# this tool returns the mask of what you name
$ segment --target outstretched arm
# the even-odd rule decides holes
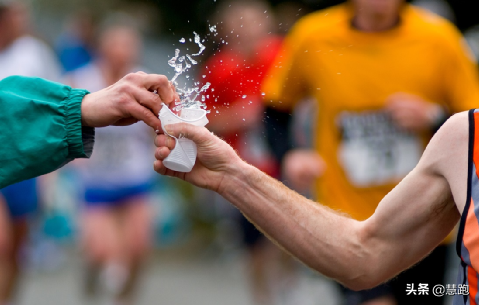
[[[128,125],[141,120],[155,129],[162,124],[157,116],[163,102],[169,104],[177,97],[173,88],[165,76],[157,75],[149,75],[141,72],[128,75],[112,86],[91,94],[87,91],[40,79],[15,76],[3,79],[0,84],[0,189],[16,182],[48,173],[76,158],[85,158],[91,155],[94,139],[94,127],[101,127],[111,125]]]
[[[333,278],[354,289],[367,289],[389,279],[420,260],[444,239],[459,219],[459,213],[452,199],[452,194],[442,164],[445,158],[457,172],[464,163],[453,165],[455,150],[449,152],[445,149],[455,141],[460,142],[464,139],[450,134],[460,122],[456,118],[452,124],[446,124],[431,143],[418,166],[381,202],[375,214],[368,220],[361,222],[349,218],[305,198],[241,160],[228,145],[205,129],[183,124],[167,126],[168,133],[177,136],[181,135],[191,139],[198,144],[198,160],[192,172],[187,174],[174,172],[166,169],[160,161],[167,157],[175,142],[164,135],[158,136],[155,169],[162,174],[178,177],[199,186],[215,190],[237,207],[270,238],[306,264],[327,276]],[[461,146],[467,150],[467,117],[465,121],[465,145]]]

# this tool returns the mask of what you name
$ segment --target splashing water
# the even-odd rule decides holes
[[[185,88],[187,87],[180,88],[178,84],[177,79],[180,75],[189,70],[193,65],[197,65],[198,61],[193,58],[201,55],[206,48],[201,42],[200,36],[195,32],[193,32],[194,36],[194,42],[199,46],[199,51],[194,54],[187,54],[181,57],[179,48],[175,50],[175,56],[170,59],[168,63],[173,69],[174,67],[175,74],[171,81],[175,86],[180,97],[180,101],[176,103],[173,110],[178,111],[185,108],[199,108],[206,109],[205,100],[202,96],[201,101],[196,101],[196,98],[210,87],[210,83],[207,83],[200,88],[199,83],[195,83],[193,88]],[[181,38],[179,43],[184,43],[186,39]],[[190,78],[187,74],[186,79]]]

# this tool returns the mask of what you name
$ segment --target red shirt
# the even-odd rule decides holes
[[[252,57],[247,58],[237,51],[227,49],[227,46],[222,48],[207,61],[203,70],[201,76],[205,75],[204,82],[210,82],[213,90],[205,101],[207,109],[212,111],[208,117],[210,121],[214,121],[217,116],[221,115],[222,111],[225,107],[229,107],[236,103],[247,101],[246,106],[254,104],[262,104],[261,86],[266,74],[274,62],[276,56],[280,49],[282,42],[282,38],[274,36],[262,41],[256,47]],[[228,143],[247,161],[258,167],[267,173],[272,175],[277,172],[275,163],[270,155],[265,156],[251,160],[245,150],[249,145],[248,138],[245,138],[245,132],[240,129],[239,130],[219,135]]]

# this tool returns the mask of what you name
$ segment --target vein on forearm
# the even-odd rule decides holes
[[[311,267],[328,276],[341,280],[348,280],[362,275],[362,270],[357,272],[351,270],[352,264],[364,257],[355,228],[359,223],[315,202],[309,200],[286,187],[278,181],[249,166],[244,172],[231,178],[223,196],[242,211],[248,219],[256,225],[263,233],[290,253]]]

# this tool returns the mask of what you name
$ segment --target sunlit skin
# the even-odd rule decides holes
[[[468,157],[468,113],[464,112],[451,117],[431,140],[418,165],[407,177],[382,200],[373,216],[364,221],[357,221],[303,197],[241,160],[230,146],[207,130],[187,124],[170,125],[166,127],[168,133],[177,137],[181,135],[194,141],[198,148],[198,159],[191,173],[174,172],[165,168],[163,161],[175,146],[175,140],[160,134],[155,141],[157,147],[154,168],[160,174],[179,178],[200,187],[216,191],[239,209],[269,237],[312,268],[354,290],[370,289],[382,283],[415,264],[433,250],[453,229],[459,220],[466,201]]]

